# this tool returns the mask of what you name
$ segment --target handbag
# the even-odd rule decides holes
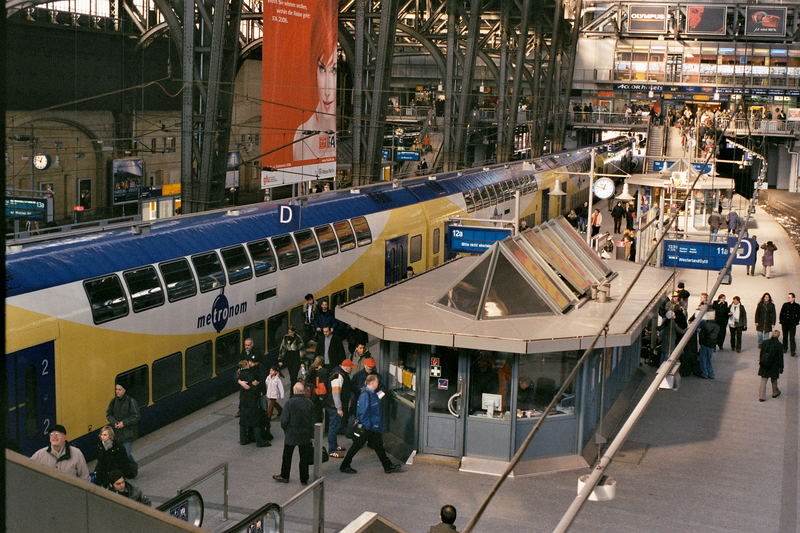
[[[322,463],[328,462],[330,458],[326,447],[322,445]],[[314,459],[315,455],[313,445],[310,450],[311,450],[311,456],[308,461],[309,466],[314,464]]]
[[[346,438],[353,440],[359,437],[363,434],[365,429],[363,425],[355,416],[350,418],[350,419],[346,428],[345,433]],[[358,433],[358,436],[355,434]]]

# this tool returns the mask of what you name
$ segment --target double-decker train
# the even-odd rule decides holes
[[[90,455],[95,432],[105,423],[105,410],[119,381],[142,406],[141,430],[147,433],[235,390],[233,375],[245,338],[253,338],[258,349],[275,350],[290,324],[303,324],[302,303],[306,292],[329,301],[333,307],[400,280],[409,264],[419,273],[449,259],[444,235],[452,218],[511,219],[516,191],[521,191],[520,214],[531,226],[582,202],[588,195],[587,178],[563,172],[586,172],[590,166],[590,147],[517,162],[318,194],[303,198],[171,218],[121,229],[69,234],[50,239],[9,242],[6,251],[6,373],[8,377],[8,436],[28,455],[47,443],[47,431],[55,422],[67,427],[71,441]],[[630,146],[627,138],[596,144],[597,164]],[[559,178],[567,195],[551,198],[547,193]]]

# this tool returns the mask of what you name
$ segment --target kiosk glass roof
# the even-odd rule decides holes
[[[478,264],[446,292],[438,301],[438,303],[453,310],[461,312],[477,318],[478,313],[482,298],[484,286],[488,275],[492,256],[491,254],[485,254]]]
[[[545,269],[534,261],[534,259],[522,248],[518,242],[512,239],[506,239],[500,243],[517,261],[518,265],[524,268],[534,281],[536,286],[542,290],[551,303],[553,310],[563,311],[571,304],[572,296],[565,293],[551,277]]]
[[[541,225],[554,230],[553,233],[548,232],[546,235],[551,238],[558,244],[558,248],[564,250],[575,250],[575,254],[593,275],[593,282],[598,283],[602,281],[612,273],[608,267],[571,226],[565,218],[561,217],[547,222]]]
[[[554,243],[544,236],[545,231],[538,228],[525,231],[521,234],[529,244],[552,265],[577,296],[585,294],[591,287],[591,274],[580,262],[575,256],[572,250],[557,247]]]
[[[498,254],[493,276],[487,292],[480,318],[492,318],[541,313],[553,313],[552,309],[538,294],[503,254]]]

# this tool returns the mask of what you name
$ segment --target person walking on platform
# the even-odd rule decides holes
[[[796,336],[796,328],[800,322],[800,304],[796,303],[794,292],[788,293],[788,300],[782,305],[779,317],[779,321],[782,327],[783,343],[783,354],[790,350],[792,358],[797,356],[795,334]]]
[[[611,211],[611,215],[614,221],[614,233],[616,234],[621,232],[621,228],[622,220],[626,215],[626,210],[621,201],[618,201]]]
[[[587,229],[588,215],[589,217],[588,206],[588,201],[584,201],[582,205],[574,209],[578,217],[578,232],[585,232]]]
[[[315,354],[323,357],[323,360],[326,368],[333,368],[340,364],[345,358],[345,353],[342,339],[334,333],[333,327],[328,326],[324,326],[316,338],[316,343]]]
[[[662,323],[660,327],[661,333],[661,363],[665,362],[679,341],[686,329],[688,324],[687,319],[682,307],[679,302],[679,295],[677,291],[672,293],[672,300],[666,303],[665,310]]]
[[[756,308],[755,318],[755,322],[758,340],[758,346],[761,347],[764,341],[768,339],[772,330],[776,323],[776,312],[774,304],[769,293],[764,293]]]
[[[94,483],[103,487],[107,487],[114,480],[110,478],[110,472],[117,470],[123,473],[129,479],[135,478],[138,473],[133,471],[132,465],[126,452],[115,440],[114,430],[109,426],[104,426],[100,431],[98,444],[96,450],[97,462],[95,468],[95,474]]]
[[[636,216],[636,207],[634,202],[628,202],[626,209],[627,210],[626,215],[626,229],[630,231],[634,231],[634,220]]]
[[[714,210],[708,218],[708,222],[712,239],[713,240],[718,233],[720,228],[722,224],[722,219],[721,215]]]
[[[699,356],[700,376],[704,379],[714,379],[715,377],[711,360],[714,353],[719,333],[720,326],[715,320],[715,311],[708,311],[699,326]]]
[[[756,235],[754,235],[750,238],[753,242],[753,254],[752,263],[746,264],[746,271],[747,275],[751,276],[755,276],[755,272],[757,263],[757,257],[759,249],[759,246]]]
[[[337,437],[343,421],[347,418],[350,403],[351,387],[350,373],[354,367],[353,362],[347,359],[330,371],[325,407],[326,416],[328,424],[328,444],[330,452],[330,457],[343,458],[346,449],[338,446]]]
[[[729,318],[729,306],[726,301],[726,297],[724,294],[720,294],[717,299],[712,305],[715,315],[714,321],[717,323],[719,331],[717,342],[717,346],[721,351],[724,347],[724,342],[726,334],[726,328]]]
[[[71,445],[66,439],[67,431],[63,425],[55,424],[49,429],[49,439],[50,445],[39,450],[32,455],[31,460],[47,467],[54,468],[65,474],[75,476],[89,482],[89,471],[83,454],[80,449]]]
[[[264,432],[265,412],[261,402],[261,398],[265,392],[264,379],[259,369],[260,364],[254,353],[248,361],[248,366],[240,372],[238,383],[240,387],[239,396],[239,406],[240,416],[239,420],[240,432],[239,445],[247,445],[255,439],[257,447],[266,447],[271,445],[267,439]]]
[[[115,396],[109,404],[106,412],[106,416],[109,423],[115,430],[117,442],[121,445],[126,452],[134,469],[138,470],[138,465],[132,455],[132,443],[138,436],[138,430],[140,418],[139,406],[136,400],[132,397],[128,395],[124,386],[118,383],[115,386]]]
[[[325,398],[327,395],[328,372],[324,365],[323,356],[316,356],[310,365],[306,382],[311,394],[311,398],[314,408],[314,423],[321,423],[324,419],[324,412]]]
[[[252,338],[246,338],[243,343],[243,349],[238,360],[242,361],[246,361],[250,359],[251,355],[255,355],[260,361],[263,357],[263,354],[255,347],[254,342]]]
[[[299,454],[299,476],[301,484],[306,485],[309,480],[309,465],[313,456],[313,428],[314,424],[313,407],[311,400],[304,396],[304,383],[295,383],[293,387],[293,395],[287,402],[281,415],[281,426],[284,431],[284,446],[280,474],[273,475],[273,480],[284,483],[289,483],[292,458],[294,448],[298,446]]]
[[[762,344],[759,359],[759,367],[758,374],[761,378],[759,390],[759,402],[765,401],[767,379],[771,381],[772,391],[772,397],[776,398],[780,396],[781,392],[778,387],[778,376],[783,373],[784,367],[783,352],[782,345],[779,339],[780,332],[777,330],[772,331],[769,339]]]
[[[382,435],[383,427],[381,400],[383,393],[379,396],[377,392],[378,384],[378,378],[374,374],[366,377],[365,385],[359,397],[357,407],[357,422],[354,432],[353,445],[347,453],[340,468],[341,472],[352,474],[358,473],[351,466],[352,459],[363,446],[368,443],[374,450],[387,474],[401,471],[401,464],[393,464],[387,456],[384,448]]]
[[[283,409],[278,401],[284,398],[284,389],[281,376],[276,366],[269,369],[269,375],[267,376],[265,381],[266,389],[266,396],[268,400],[267,415],[267,419],[271,420],[273,416],[273,412],[276,410],[279,417]]]
[[[441,522],[430,527],[429,533],[459,533],[454,524],[457,516],[456,508],[451,505],[444,505],[440,511],[440,518]]]
[[[730,331],[730,340],[731,350],[737,352],[741,352],[741,344],[742,332],[747,329],[747,314],[745,309],[740,300],[740,296],[734,296],[730,305],[729,310],[728,326]]]
[[[760,247],[764,252],[762,258],[762,264],[764,268],[764,276],[768,279],[770,279],[772,275],[772,270],[774,266],[774,252],[777,251],[777,247],[773,243],[772,241],[769,241]]]
[[[600,231],[602,223],[602,215],[599,209],[595,208],[592,213],[591,218],[591,235],[593,236],[597,235]]]
[[[309,293],[305,295],[304,300],[303,309],[304,323],[302,335],[305,343],[313,340],[316,333],[314,326],[314,323],[316,319],[317,306],[313,294]]]
[[[733,233],[737,235],[740,224],[739,219],[740,218],[736,211],[731,210],[726,217],[727,229],[729,234]]]
[[[301,353],[305,347],[305,343],[294,326],[289,326],[287,333],[283,338],[279,350],[278,362],[279,366],[287,368],[290,386],[296,383],[301,361]]]

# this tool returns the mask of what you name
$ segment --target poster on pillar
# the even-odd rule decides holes
[[[264,38],[262,62],[262,109],[261,136],[262,166],[271,168],[262,173],[262,189],[277,185],[336,178],[336,113],[338,2],[334,0],[264,0]]]

